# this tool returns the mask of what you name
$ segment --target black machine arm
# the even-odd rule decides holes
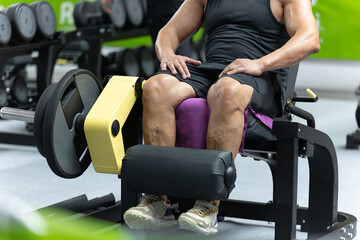
[[[309,127],[315,128],[315,119],[312,114],[294,105],[295,102],[317,102],[318,100],[318,96],[312,91],[309,88],[305,91],[310,95],[310,99],[309,97],[294,97],[290,100],[289,100],[285,106],[285,111],[306,120]]]
[[[290,103],[291,104],[286,104],[285,109],[286,111],[299,117],[306,120],[309,127],[315,128],[315,119],[312,114]]]

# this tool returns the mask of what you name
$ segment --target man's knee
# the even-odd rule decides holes
[[[167,89],[168,91],[167,80],[172,81],[168,79],[172,76],[169,76],[161,74],[154,76],[147,80],[147,81],[144,86],[143,91],[143,102],[146,103],[150,103],[155,102],[162,101],[167,98]]]
[[[143,93],[143,101],[144,105],[150,105],[157,106],[161,105],[170,106],[173,108],[175,108],[184,100],[191,97],[195,97],[195,92],[193,88],[189,85],[187,83],[181,82],[173,76],[165,74],[159,74],[152,77],[148,80],[144,86]]]
[[[243,112],[245,110],[249,103],[253,92],[253,88],[251,86],[239,83],[239,82],[229,77],[225,77],[218,80],[216,84],[211,88],[208,94],[208,101],[210,108],[217,108],[221,109],[225,113],[230,113],[235,111],[239,111]]]

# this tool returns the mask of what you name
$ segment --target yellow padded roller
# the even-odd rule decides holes
[[[121,130],[137,98],[135,87],[136,81],[140,78],[136,77],[118,76],[113,76],[108,83],[93,106],[85,119],[84,128],[85,134],[93,165],[96,171],[102,173],[120,174],[122,165],[122,160],[125,154],[124,145]]]

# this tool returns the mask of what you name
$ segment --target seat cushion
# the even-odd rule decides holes
[[[176,118],[176,146],[179,147],[206,149],[206,137],[210,112],[206,99],[200,98],[189,98],[182,102],[176,110],[175,112]],[[273,119],[265,115],[255,112],[250,106],[245,110],[244,121],[244,126],[243,139],[239,151],[243,153],[245,140],[247,137],[254,139],[262,137],[272,141],[275,137],[271,133]]]

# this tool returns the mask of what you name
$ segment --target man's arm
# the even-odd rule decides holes
[[[174,75],[178,70],[184,79],[190,76],[190,74],[185,63],[189,63],[197,65],[202,63],[187,57],[175,55],[175,52],[180,43],[197,31],[202,22],[204,11],[205,4],[203,0],[186,0],[172,18],[160,31],[157,37],[157,40],[155,45],[156,49],[157,55],[161,63],[160,68],[165,71],[168,67]]]
[[[319,38],[315,19],[313,15],[310,0],[281,0],[283,8],[283,18],[287,31],[291,38],[284,46],[269,54],[259,59],[254,60],[244,59],[237,59],[226,68],[224,70],[219,76],[220,77],[226,74],[232,74],[241,72],[257,76],[261,75],[265,71],[275,70],[293,65],[299,62],[310,55],[319,51],[320,49]]]

